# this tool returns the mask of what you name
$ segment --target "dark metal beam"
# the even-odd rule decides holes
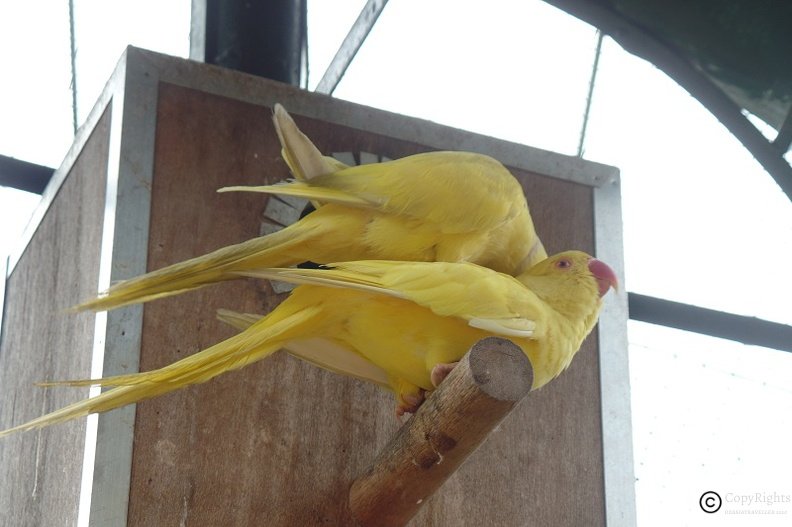
[[[782,155],[786,153],[792,143],[792,109],[791,107],[784,121],[779,129],[776,137],[773,142],[773,145]]]
[[[324,74],[316,87],[315,92],[326,94],[332,94],[371,30],[387,3],[387,0],[368,0]]]
[[[727,313],[628,292],[629,315],[631,319],[675,328],[759,346],[792,352],[792,326],[772,322],[756,318]]]
[[[0,155],[0,186],[4,186],[14,188],[32,193],[41,194],[55,171],[51,168],[5,156]]]
[[[260,1],[238,0],[192,0],[191,45],[190,58],[299,86],[307,35],[307,11],[306,0],[274,0]]]
[[[629,52],[650,62],[663,71],[706,107],[751,153],[755,158],[775,180],[788,197],[792,200],[792,168],[778,151],[750,122],[741,112],[740,108],[719,88],[704,75],[693,67],[689,62],[666,45],[640,29],[625,18],[607,7],[591,0],[544,0],[549,3],[584,21],[601,29]]]

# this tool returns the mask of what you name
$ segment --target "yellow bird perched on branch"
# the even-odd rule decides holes
[[[291,266],[306,261],[323,262],[378,259],[408,261],[472,262],[511,275],[517,275],[548,256],[537,235],[520,184],[502,164],[489,156],[465,152],[428,152],[382,163],[350,167],[320,153],[279,104],[275,106],[274,121],[282,146],[282,154],[296,179],[292,182],[258,187],[229,187],[221,191],[239,190],[305,197],[319,207],[316,211],[278,232],[237,244],[112,285],[107,292],[74,309],[105,310],[176,294],[220,281],[239,278],[239,274],[266,268]]]
[[[302,284],[284,302],[263,318],[225,313],[224,319],[248,328],[229,339],[158,370],[97,380],[73,381],[58,384],[116,386],[106,392],[0,433],[0,435],[55,423],[92,413],[106,411],[198,383],[265,358],[281,348],[300,358],[337,373],[354,376],[393,390],[398,398],[397,412],[413,411],[421,404],[425,391],[431,391],[475,342],[490,335],[509,338],[526,352],[534,371],[534,389],[541,387],[565,369],[596,322],[603,295],[618,283],[615,274],[607,265],[582,252],[570,251],[546,259],[515,278],[469,263],[363,261],[328,265],[328,269],[272,269],[249,273],[253,276]]]

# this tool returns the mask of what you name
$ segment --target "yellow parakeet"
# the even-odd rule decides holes
[[[264,358],[281,348],[296,356],[326,369],[369,381],[395,391],[399,412],[416,410],[425,392],[433,389],[451,363],[458,361],[475,342],[490,335],[510,338],[528,355],[534,370],[534,389],[541,387],[565,369],[596,322],[603,295],[617,282],[610,267],[582,252],[569,251],[546,259],[515,278],[471,263],[365,261],[331,264],[329,269],[269,269],[252,274],[302,284],[270,314],[258,320],[248,315],[225,314],[223,318],[247,329],[229,339],[158,370],[91,381],[73,381],[65,384],[117,386],[93,398],[81,401],[0,434],[47,425],[92,413],[105,411],[208,380],[227,371],[238,369]]]
[[[320,263],[376,259],[410,261],[471,262],[515,276],[548,256],[537,235],[520,184],[502,164],[489,156],[465,152],[428,152],[382,163],[349,167],[321,154],[279,105],[274,116],[284,158],[296,179],[291,182],[259,187],[232,187],[220,190],[243,190],[304,197],[312,201],[319,209],[281,231],[217,250],[211,253],[115,284],[97,298],[79,305],[76,309],[105,310],[176,294],[220,281],[238,278],[240,273],[275,267],[286,267],[309,261]]]

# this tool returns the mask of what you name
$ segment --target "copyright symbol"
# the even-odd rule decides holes
[[[706,491],[700,498],[699,503],[702,510],[706,513],[714,513],[718,511],[722,505],[722,501],[720,495],[713,491]]]

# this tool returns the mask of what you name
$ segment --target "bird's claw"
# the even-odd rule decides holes
[[[401,417],[406,413],[414,414],[425,400],[425,390],[421,389],[417,394],[411,393],[401,394],[400,401],[396,408],[396,413],[397,417]]]
[[[430,375],[430,379],[433,385],[436,387],[443,381],[458,363],[457,361],[452,363],[439,363],[434,366],[431,371]]]

